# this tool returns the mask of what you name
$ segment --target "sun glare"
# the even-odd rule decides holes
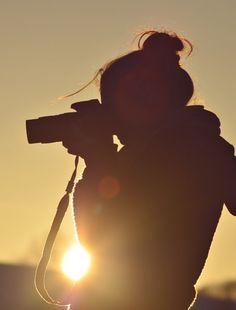
[[[90,266],[91,259],[89,254],[84,247],[79,244],[76,244],[68,249],[63,258],[62,265],[62,269],[65,275],[71,279],[75,281],[77,281],[81,279],[88,271]]]

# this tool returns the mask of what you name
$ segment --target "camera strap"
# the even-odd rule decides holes
[[[56,305],[61,306],[67,306],[69,305],[59,301],[55,301],[49,294],[45,286],[45,277],[48,263],[49,263],[51,255],[57,234],[59,230],[66,211],[68,208],[70,199],[70,195],[74,188],[74,183],[76,176],[79,159],[79,156],[76,156],[75,161],[75,167],[69,182],[66,188],[64,196],[61,199],[58,205],[56,213],[54,218],[47,238],[45,244],[43,251],[42,256],[36,270],[35,274],[35,278],[34,280],[36,289],[39,294],[47,303]]]

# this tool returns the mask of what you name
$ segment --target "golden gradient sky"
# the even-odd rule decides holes
[[[149,27],[169,29],[187,37],[195,46],[193,55],[186,61],[186,66],[196,83],[196,94],[209,110],[213,110],[221,119],[223,136],[236,146],[235,97],[235,81],[236,71],[235,60],[236,40],[235,36],[236,22],[236,0],[205,0],[191,1],[187,0],[165,1],[152,0],[140,1],[116,1],[42,0],[1,1],[0,21],[1,53],[0,63],[1,101],[1,174],[0,185],[1,191],[0,244],[0,262],[30,261],[34,259],[35,255],[42,246],[60,197],[63,193],[73,167],[73,159],[60,144],[40,145],[27,145],[25,130],[25,120],[45,115],[52,115],[68,111],[71,102],[99,96],[94,86],[74,98],[53,105],[50,101],[61,95],[75,90],[93,77],[94,72],[106,62],[129,50],[133,39],[136,33]],[[224,211],[214,241],[208,262],[199,285],[227,279],[236,279],[236,219]],[[73,239],[73,232],[69,212],[61,233],[65,239]]]

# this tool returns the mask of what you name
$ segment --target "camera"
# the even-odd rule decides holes
[[[26,126],[27,138],[29,143],[43,143],[62,142],[68,139],[72,139],[76,132],[80,131],[81,124],[83,121],[84,115],[89,114],[89,123],[91,124],[86,124],[88,131],[96,131],[96,120],[104,118],[105,120],[105,115],[103,107],[97,99],[93,99],[91,100],[78,102],[71,105],[71,108],[76,111],[57,115],[41,117],[37,119],[31,119],[26,121]],[[88,122],[88,117],[86,117],[86,121]],[[83,128],[85,127],[83,124]]]

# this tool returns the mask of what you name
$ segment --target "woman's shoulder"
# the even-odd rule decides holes
[[[189,143],[195,143],[196,147],[200,143],[209,143],[211,139],[211,141],[215,141],[219,139],[221,133],[220,126],[221,124],[219,119],[216,114],[206,109],[202,106],[198,105],[194,105],[192,106],[188,106],[182,109],[173,111],[163,120],[157,128],[150,141],[149,148],[157,149],[157,147],[160,152],[160,144],[163,148],[176,146],[180,147],[185,145],[182,144]]]
[[[219,119],[215,113],[204,108],[204,106],[198,105],[194,105],[192,106],[187,106],[183,114],[183,123],[190,127],[204,128],[207,131],[212,131],[210,132],[217,134],[215,135],[220,135],[220,128],[221,124]]]
[[[158,163],[166,166],[167,162],[171,165],[185,165],[187,166],[199,163],[199,167],[203,163],[211,165],[212,164],[221,162],[234,155],[234,147],[227,141],[221,137],[220,121],[216,114],[207,110],[202,106],[189,106],[184,110],[169,117],[168,121],[165,122],[164,126],[160,127],[153,136],[151,140],[147,143],[142,155],[142,159],[146,164],[146,166],[159,167]],[[152,165],[154,161],[156,165]]]
[[[185,107],[181,109],[171,111],[170,113],[163,122],[159,128],[163,131],[172,131],[172,135],[175,131],[177,133],[182,130],[188,130],[189,132],[198,130],[201,131],[203,130],[207,132],[210,132],[216,135],[220,135],[220,128],[221,124],[219,119],[215,113],[206,109],[201,105],[191,105]]]

